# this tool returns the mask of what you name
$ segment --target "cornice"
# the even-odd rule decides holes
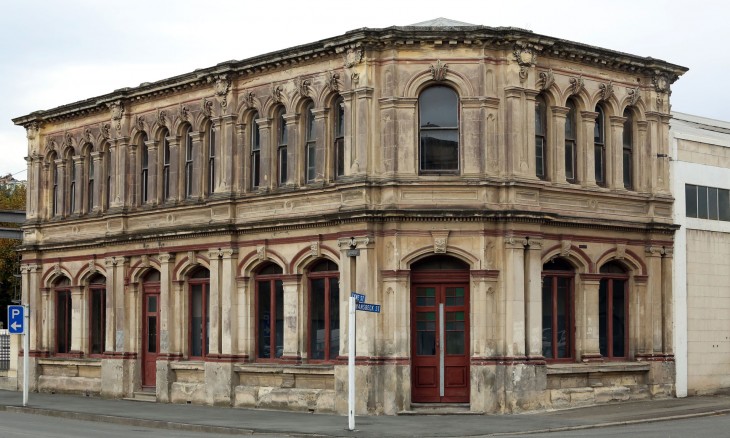
[[[203,87],[210,87],[210,79],[226,74],[229,78],[257,75],[323,58],[343,57],[343,68],[351,68],[362,61],[364,50],[380,50],[399,46],[431,44],[436,45],[467,45],[511,52],[515,48],[528,49],[541,57],[552,58],[563,58],[590,65],[598,65],[603,68],[642,74],[653,77],[661,76],[669,85],[689,69],[650,57],[641,57],[611,50],[537,34],[527,30],[511,27],[493,27],[481,26],[447,27],[396,26],[386,28],[364,28],[353,30],[341,35],[260,55],[248,59],[226,61],[212,66],[151,83],[145,82],[136,87],[121,88],[110,93],[47,110],[36,111],[12,120],[17,125],[28,126],[35,122],[51,121],[79,117],[108,110],[108,105],[119,101],[126,102],[148,99],[161,95]]]

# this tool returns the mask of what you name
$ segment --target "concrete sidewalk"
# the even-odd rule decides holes
[[[539,432],[572,430],[659,421],[730,413],[730,396],[726,395],[692,397],[680,399],[656,400],[596,406],[558,411],[508,415],[460,415],[436,416],[424,415],[356,417],[356,432],[346,430],[348,420],[346,416],[189,405],[181,405],[106,399],[69,395],[30,393],[28,407],[22,407],[22,392],[0,390],[0,411],[36,414],[91,421],[96,421],[147,427],[225,434],[268,434],[280,436],[407,437],[454,437],[515,435]]]

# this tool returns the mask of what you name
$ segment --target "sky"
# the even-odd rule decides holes
[[[20,180],[26,180],[27,141],[24,128],[13,125],[12,118],[108,93],[117,89],[155,81],[230,60],[238,60],[342,34],[352,29],[402,26],[441,17],[479,25],[520,27],[536,33],[643,56],[650,56],[691,69],[673,85],[671,98],[672,110],[730,122],[730,86],[716,82],[730,68],[730,52],[725,44],[730,40],[730,3],[723,0],[666,1],[656,0],[567,1],[489,0],[369,0],[365,1],[279,0],[271,3],[247,0],[128,0],[116,2],[100,0],[0,0],[0,176],[10,173]]]

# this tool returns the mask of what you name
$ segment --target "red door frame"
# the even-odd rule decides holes
[[[142,380],[141,384],[143,388],[152,388],[156,387],[156,362],[160,350],[159,346],[160,338],[160,282],[148,282],[143,284],[142,315]],[[154,351],[150,351],[148,331],[149,329],[149,317],[156,317],[156,330]],[[152,312],[148,311],[148,299],[155,296],[156,302],[156,311]]]
[[[411,368],[412,382],[411,397],[413,402],[431,403],[435,402],[452,403],[468,403],[470,399],[470,306],[469,270],[425,270],[423,271],[413,271],[411,282]],[[439,366],[438,345],[445,340],[440,340],[438,304],[445,303],[445,290],[449,287],[464,287],[464,305],[445,307],[445,311],[463,311],[465,316],[464,321],[464,354],[459,356],[445,354],[444,361],[445,369],[443,377],[440,373]],[[436,296],[434,308],[436,312],[436,334],[437,356],[416,356],[417,341],[416,330],[416,292],[418,287],[436,287]],[[435,373],[435,385],[421,386],[417,385],[417,370],[421,367],[436,367]],[[448,376],[451,372],[460,375],[463,381],[461,385],[456,384],[448,385],[446,378],[444,397],[440,395],[440,380]]]

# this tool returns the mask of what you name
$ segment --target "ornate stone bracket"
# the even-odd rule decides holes
[[[251,91],[248,92],[244,94],[244,102],[247,108],[254,108],[254,103],[255,93]]]
[[[167,126],[167,112],[164,110],[158,110],[157,116],[157,120],[160,125]]]
[[[434,66],[434,64],[430,65],[429,69],[431,73],[434,80],[439,82],[444,80],[446,75],[448,71],[448,64],[442,64],[439,58]]]
[[[179,110],[179,119],[187,121],[189,118],[189,109],[186,105],[182,104],[181,103]]]
[[[575,77],[570,79],[569,81],[570,85],[569,89],[570,95],[576,95],[580,93],[581,91],[585,89],[585,83],[583,78],[581,74],[579,77],[575,78]]]
[[[629,106],[635,106],[638,102],[640,98],[640,91],[639,87],[635,87],[637,88],[629,88],[627,89],[628,101]]]
[[[24,126],[26,130],[26,136],[28,140],[31,140],[35,139],[39,132],[42,126],[43,125],[39,122],[34,121],[29,123],[28,123]]]
[[[331,91],[335,92],[339,91],[339,81],[340,77],[339,73],[335,72],[328,72],[327,75],[327,79],[326,83],[328,87]]]
[[[202,111],[205,116],[209,117],[213,114],[212,113],[213,102],[205,98],[203,98],[201,102],[201,107]]]
[[[310,256],[317,258],[321,256],[320,242],[318,241],[312,241],[310,244]]]
[[[351,68],[361,62],[363,55],[363,50],[360,48],[349,48],[343,56],[344,60],[344,66],[347,68]]]
[[[599,85],[599,90],[600,98],[602,101],[606,101],[610,99],[614,92],[613,87],[612,80],[607,83],[603,83]]]
[[[267,256],[266,251],[267,253],[267,248],[265,244],[263,245],[258,245],[256,251],[257,258],[260,262],[261,261],[265,260]]]
[[[121,120],[124,114],[124,109],[123,104],[121,100],[119,100],[112,102],[108,103],[107,105],[110,110],[112,119],[115,123],[115,127],[117,131],[121,131]]]
[[[551,68],[547,71],[540,72],[539,77],[537,84],[538,88],[542,91],[547,90],[555,83],[554,74]]]
[[[516,46],[513,51],[514,56],[520,68],[519,75],[521,83],[527,79],[528,75],[529,68],[535,65],[537,57],[534,49],[525,47]]]
[[[311,80],[309,79],[295,78],[294,81],[297,90],[301,96],[303,96],[308,97],[310,94]]]
[[[434,253],[439,254],[444,254],[447,252],[449,231],[432,231],[431,233],[433,240],[433,245]]]
[[[272,85],[271,93],[272,97],[275,102],[281,102],[283,98],[283,87],[280,85]]]

